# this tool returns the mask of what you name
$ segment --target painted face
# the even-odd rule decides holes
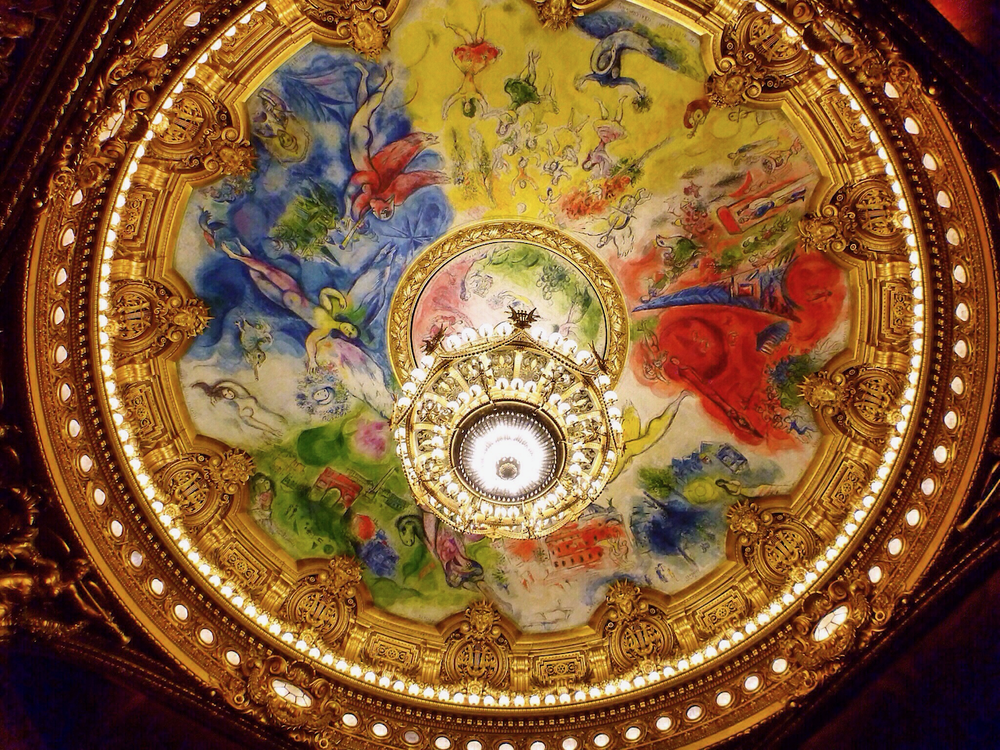
[[[253,115],[253,131],[262,141],[266,149],[278,160],[286,163],[297,162],[304,159],[309,148],[311,140],[307,129],[287,107],[281,99],[265,88],[257,96],[257,110]]]
[[[404,546],[410,547],[414,545],[418,537],[418,535],[415,522],[410,522],[401,524],[399,531],[400,540]]]
[[[389,219],[393,216],[395,208],[394,201],[391,197],[388,201],[376,198],[371,200],[371,210],[377,218],[384,221]]]
[[[336,394],[334,388],[330,387],[326,387],[315,390],[313,394],[313,398],[316,403],[323,405],[331,403],[334,399]]]
[[[483,274],[477,271],[467,279],[467,286],[474,294],[484,298],[489,291],[493,283],[493,279],[490,275]]]

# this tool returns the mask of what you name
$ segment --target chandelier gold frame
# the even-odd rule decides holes
[[[390,359],[396,378],[402,383],[417,364],[419,341],[413,340],[412,327],[416,306],[428,282],[450,261],[464,253],[503,243],[516,242],[537,246],[572,264],[589,283],[602,309],[605,326],[603,347],[600,354],[613,387],[625,368],[629,350],[629,311],[624,296],[614,276],[603,261],[587,246],[567,233],[539,223],[518,218],[478,222],[452,231],[429,246],[407,266],[390,302],[388,341]]]
[[[443,348],[426,355],[402,388],[403,395],[396,402],[393,418],[398,453],[415,500],[447,523],[467,533],[510,538],[528,538],[548,535],[577,518],[600,494],[612,474],[622,439],[621,411],[612,405],[618,398],[610,389],[611,378],[601,371],[596,357],[587,350],[577,350],[576,342],[537,327],[527,332],[531,314],[512,310],[512,319],[524,323],[502,323],[494,329],[468,330],[445,341]],[[507,411],[521,412],[542,423],[553,440],[554,465],[552,476],[540,489],[521,497],[500,499],[483,492],[461,470],[461,442],[474,419]]]

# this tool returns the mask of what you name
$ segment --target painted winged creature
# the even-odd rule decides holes
[[[198,222],[207,244],[214,249],[218,249],[230,252],[240,252],[241,244],[235,231],[224,222],[213,218],[211,214],[207,209],[201,208],[199,214]]]
[[[319,342],[336,332],[348,339],[356,339],[359,334],[358,328],[352,323],[344,319],[349,306],[347,299],[338,289],[324,288],[319,292],[317,304],[311,301],[294,278],[280,269],[252,255],[245,247],[240,246],[238,253],[221,244],[220,248],[230,257],[246,266],[255,285],[265,297],[303,319],[312,329],[306,338],[305,345],[310,367],[316,367],[316,354]]]
[[[298,316],[312,328],[305,341],[309,371],[332,371],[348,394],[367,403],[376,411],[386,417],[391,413],[391,402],[386,389],[383,371],[369,353],[356,343],[360,333],[358,327],[349,321],[359,308],[353,301],[354,289],[346,295],[334,288],[323,288],[318,295],[318,303],[313,303],[290,275],[266,262],[252,256],[244,247],[241,253],[235,253],[224,247],[223,251],[230,257],[246,266],[255,285],[267,298]]]
[[[448,181],[446,174],[437,170],[419,169],[405,171],[414,159],[427,148],[437,142],[437,137],[428,133],[414,132],[387,144],[372,155],[372,149],[375,139],[374,118],[393,79],[391,68],[387,66],[383,80],[374,93],[368,94],[368,69],[358,62],[356,66],[361,72],[358,93],[358,108],[352,119],[349,132],[350,153],[355,171],[348,183],[347,192],[349,213],[354,222],[341,246],[345,246],[370,212],[384,222],[394,215],[397,206],[402,205],[416,190]]]

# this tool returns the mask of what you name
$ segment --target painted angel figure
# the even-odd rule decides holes
[[[382,222],[394,216],[396,207],[402,204],[416,191],[424,187],[447,182],[447,175],[441,171],[424,169],[404,171],[418,155],[438,140],[436,135],[415,131],[372,152],[376,140],[375,117],[393,80],[392,69],[387,65],[382,82],[372,94],[368,93],[368,68],[358,62],[357,67],[361,73],[357,96],[358,108],[351,122],[349,133],[350,154],[355,171],[347,184],[348,210],[354,223],[342,242],[344,248],[370,212]]]

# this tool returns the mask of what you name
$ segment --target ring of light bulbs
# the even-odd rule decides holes
[[[506,321],[493,328],[465,329],[461,335],[447,336],[439,353],[425,355],[406,383],[394,407],[393,422],[397,452],[415,501],[450,525],[467,533],[492,537],[523,538],[545,536],[573,520],[598,497],[613,474],[622,437],[621,411],[613,405],[617,398],[608,375],[600,371],[595,357],[572,340],[536,327],[529,332]],[[516,464],[515,476],[503,477],[501,468]],[[503,370],[494,371],[494,365],[503,362]]]
[[[560,464],[560,434],[548,425],[537,410],[518,409],[518,402],[501,402],[469,415],[456,429],[452,450],[455,467],[461,476],[476,492],[501,503],[516,502],[525,497],[533,497],[552,483]]]
[[[149,477],[136,443],[130,435],[124,407],[118,396],[110,337],[107,333],[111,268],[116,251],[116,229],[122,219],[118,212],[126,203],[132,178],[155,131],[149,130],[132,152],[123,168],[104,237],[98,277],[99,363],[108,405],[128,467],[146,503],[175,545],[202,578],[247,619],[248,624],[282,641],[306,657],[330,667],[345,678],[403,694],[445,704],[484,707],[550,707],[555,704],[584,703],[634,691],[678,675],[718,657],[784,613],[814,587],[835,560],[841,556],[880,497],[897,461],[898,452],[910,427],[921,372],[925,313],[921,262],[907,198],[883,139],[844,78],[822,54],[814,54],[815,63],[835,82],[866,129],[898,201],[898,222],[904,227],[913,297],[913,323],[910,335],[911,355],[908,385],[902,396],[901,417],[867,492],[847,512],[844,524],[832,544],[806,565],[804,577],[779,593],[772,602],[731,630],[715,637],[708,645],[695,652],[670,658],[646,672],[627,679],[614,679],[605,684],[586,686],[569,693],[549,694],[494,691],[486,686],[481,694],[425,684],[406,676],[388,673],[383,666],[370,665],[336,655],[321,642],[260,607],[229,574],[202,559],[181,519],[166,513],[165,496]],[[254,14],[266,10],[265,1],[218,33],[202,55],[179,74],[171,95],[163,98],[153,112],[152,126],[161,127],[172,105],[172,95],[182,93],[185,81],[195,77],[198,67],[208,61],[208,51],[220,49],[223,36],[232,36],[238,24],[248,24]],[[794,42],[801,42],[800,32],[774,10],[757,1],[757,11],[772,13],[772,20]]]

